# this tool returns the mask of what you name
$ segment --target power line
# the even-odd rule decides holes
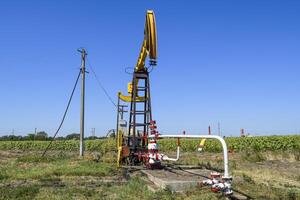
[[[106,89],[105,89],[103,85],[96,74],[91,64],[90,63],[89,59],[87,59],[87,60],[89,67],[91,70],[93,74],[94,75],[97,82],[100,87],[106,96],[112,104],[116,107],[118,106],[116,104],[108,93]]]
[[[76,88],[79,78],[81,74],[81,68],[77,77],[76,81],[70,96],[68,103],[66,108],[62,119],[59,126],[54,135],[52,139],[44,151],[42,155],[43,158],[44,156],[48,150],[54,140],[56,136],[60,130],[63,124],[68,110],[72,99],[73,97],[74,92]]]

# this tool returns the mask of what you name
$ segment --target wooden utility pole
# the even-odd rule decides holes
[[[81,107],[80,124],[80,154],[79,152],[80,157],[83,157],[84,155],[85,146],[84,145],[84,115],[85,107],[84,109],[85,103],[85,72],[86,72],[85,68],[85,64],[86,56],[87,54],[85,49],[83,48],[81,50],[77,50],[81,53],[82,60],[81,65],[82,85],[81,83]]]

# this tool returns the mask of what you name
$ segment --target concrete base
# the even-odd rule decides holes
[[[173,192],[183,192],[197,186],[199,182],[200,182],[208,177],[209,177],[211,171],[204,169],[187,169],[181,170],[183,169],[164,168],[166,169],[158,170],[142,170],[141,172],[145,175],[146,175],[149,180],[162,189],[168,189],[172,191]]]

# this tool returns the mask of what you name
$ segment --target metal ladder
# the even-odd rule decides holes
[[[132,83],[133,83],[132,99],[130,109],[129,125],[128,134],[128,145],[132,153],[145,152],[147,148],[148,143],[147,138],[149,131],[149,126],[152,119],[151,104],[150,92],[149,75],[148,71],[144,70],[146,71],[140,72],[134,72]],[[144,101],[136,101],[136,97],[144,97]]]

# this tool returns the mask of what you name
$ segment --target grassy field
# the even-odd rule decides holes
[[[195,188],[183,194],[173,194],[167,190],[150,190],[143,177],[125,178],[123,169],[116,168],[115,161],[114,140],[103,140],[101,141],[87,141],[88,151],[84,159],[77,158],[78,141],[68,141],[56,142],[44,158],[40,157],[43,149],[47,143],[35,141],[13,142],[0,142],[0,199],[226,199],[220,194],[213,193],[207,188]],[[300,199],[300,159],[298,146],[299,142],[299,136],[290,136],[283,141],[294,139],[291,146],[277,139],[270,138],[269,142],[273,144],[275,140],[280,145],[280,149],[274,150],[271,144],[264,144],[258,148],[254,141],[266,140],[266,136],[260,139],[250,138],[250,142],[241,138],[240,143],[249,145],[246,149],[233,148],[229,155],[230,163],[230,171],[234,178],[233,186],[234,190],[242,192],[255,199]],[[208,145],[206,151],[198,154],[195,150],[198,141],[192,141],[191,144],[183,143],[184,151],[178,165],[193,165],[212,170],[223,171],[222,154],[212,152],[218,152],[217,148],[213,149]],[[162,152],[175,155],[176,142],[162,143],[161,144]],[[228,138],[229,145],[234,147],[235,141],[230,143]]]
[[[71,152],[67,153],[56,152],[52,152],[45,158],[40,158],[41,152],[1,151],[0,154],[1,158],[0,177],[0,199],[198,199],[198,196],[202,196],[205,199],[219,199],[220,195],[211,193],[208,189],[191,191],[186,194],[173,194],[168,191],[158,191],[154,192],[148,189],[147,185],[143,179],[135,177],[128,180],[123,177],[123,170],[115,167],[113,154],[107,154],[105,158],[100,159],[97,154],[90,153],[83,159],[77,158],[77,154]]]

